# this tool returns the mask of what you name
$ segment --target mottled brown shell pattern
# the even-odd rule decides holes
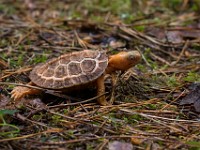
[[[101,51],[83,50],[84,51],[74,52],[62,55],[60,57],[49,60],[47,63],[37,65],[31,72],[30,74],[30,78],[32,82],[41,87],[51,89],[65,89],[67,88],[85,84],[94,81],[104,73],[106,68],[108,64],[108,58],[105,52]]]

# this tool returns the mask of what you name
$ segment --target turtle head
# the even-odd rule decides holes
[[[139,63],[140,59],[141,61],[141,56],[140,52],[136,51],[130,51],[126,52],[121,52],[115,55],[110,56],[108,64],[107,73],[110,73],[114,71],[119,70],[125,71]]]

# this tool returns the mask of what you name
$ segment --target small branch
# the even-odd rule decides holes
[[[45,91],[47,90],[39,87],[26,84],[15,83],[9,82],[0,82],[0,85],[12,85],[26,87],[36,89],[44,91]]]
[[[176,65],[181,59],[181,58],[184,54],[186,49],[188,48],[189,42],[188,40],[187,40],[184,45],[184,47],[183,47],[181,52],[178,57],[178,59],[170,64],[172,66]]]
[[[128,109],[120,109],[121,111],[129,113],[134,114],[140,115],[144,117],[148,117],[149,119],[149,117],[154,118],[165,120],[171,121],[182,122],[195,123],[199,123],[200,121],[190,120],[176,119],[169,118],[163,117],[152,115],[141,113],[136,112]]]
[[[68,106],[78,105],[89,102],[93,100],[98,99],[98,98],[103,96],[109,93],[107,92],[106,92],[102,94],[98,96],[97,96],[84,100],[80,102],[71,103],[67,104],[63,104],[59,105],[49,106],[50,109],[55,108],[60,108]]]

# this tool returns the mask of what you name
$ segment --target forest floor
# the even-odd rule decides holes
[[[79,150],[84,149],[91,150],[95,149],[124,150],[139,149],[143,150],[174,149],[200,149],[200,22],[200,8],[198,0],[189,1],[165,0],[137,1],[125,0],[121,1],[93,0],[70,0],[66,1],[46,0],[42,1],[36,0],[1,0],[0,5],[0,144],[0,149],[35,149],[74,149]],[[112,87],[110,80],[105,80],[106,90],[106,96],[108,100],[112,94],[112,88],[114,88],[114,105],[100,106],[95,100],[85,101],[89,98],[96,97],[95,90],[80,92],[79,101],[64,98],[46,93],[39,95],[23,97],[20,101],[14,102],[10,93],[17,84],[26,84],[30,81],[29,74],[34,66],[47,60],[72,51],[80,51],[84,49],[105,50],[109,56],[121,51],[138,50],[142,55],[141,62],[126,72],[118,75],[116,87]]]

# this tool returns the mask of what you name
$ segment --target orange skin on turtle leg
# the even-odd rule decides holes
[[[10,97],[15,99],[13,100],[19,100],[25,96],[26,95],[30,95],[39,94],[43,91],[36,89],[30,88],[28,87],[18,86],[14,88],[11,93],[13,95]],[[31,82],[26,85],[35,85],[35,84]]]
[[[99,104],[105,106],[105,105],[109,105],[109,104],[106,100],[106,99],[105,95],[101,95],[105,93],[105,89],[104,80],[105,75],[102,75],[102,76],[98,78],[96,83],[97,85],[97,95],[100,96],[97,100]]]

